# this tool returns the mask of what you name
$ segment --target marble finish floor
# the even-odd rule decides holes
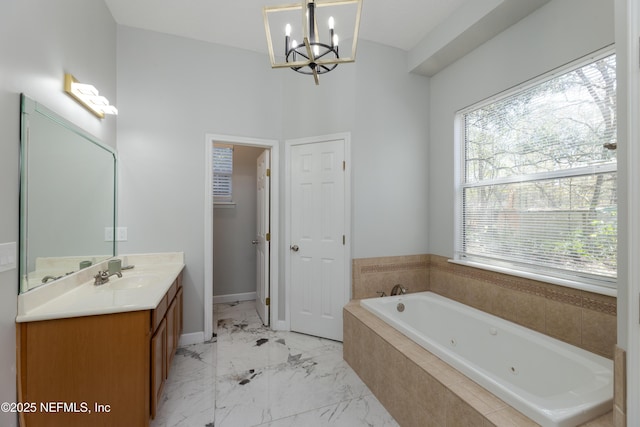
[[[196,426],[211,427],[238,427],[261,426],[279,427],[308,426],[343,426],[347,427],[368,426],[394,427],[399,426],[342,358],[342,343],[291,332],[273,331],[263,326],[255,310],[255,302],[248,301],[234,304],[217,304],[214,308],[214,320],[217,336],[215,341],[178,348],[156,419],[151,423],[152,427]]]

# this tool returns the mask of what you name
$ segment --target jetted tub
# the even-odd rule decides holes
[[[398,296],[366,299],[361,301],[361,305],[410,338],[522,413],[543,426],[572,427],[592,419],[611,410],[613,393],[613,364],[610,360],[529,329],[430,292],[422,292]]]

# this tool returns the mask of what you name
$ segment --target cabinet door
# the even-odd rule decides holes
[[[165,319],[163,319],[156,331],[151,340],[151,413],[151,419],[155,418],[158,406],[167,374],[166,353],[167,345],[167,324]]]
[[[166,356],[166,373],[168,377],[168,375],[176,348],[176,313],[177,315],[176,306],[176,300],[175,297],[169,306],[167,311],[166,318],[167,337]]]

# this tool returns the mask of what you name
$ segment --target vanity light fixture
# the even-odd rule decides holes
[[[103,96],[99,95],[99,91],[92,85],[78,82],[71,74],[65,73],[64,88],[65,92],[95,115],[102,119],[107,114],[117,115],[118,112],[115,106],[109,104],[108,99]]]
[[[355,61],[356,50],[362,5],[362,0],[302,0],[301,3],[277,6],[266,6],[263,10],[263,16],[268,47],[272,68],[290,68],[299,73],[313,75],[316,85],[320,84],[318,75],[329,72],[336,68],[338,64],[351,62]],[[349,57],[340,57],[338,45],[339,40],[334,27],[339,20],[330,15],[327,20],[327,32],[328,38],[326,42],[322,42],[318,32],[317,18],[325,12],[318,9],[325,8],[338,17],[343,18],[342,23],[353,20],[353,32],[351,53]],[[280,62],[276,61],[272,40],[270,26],[270,18],[275,26],[283,28],[284,32],[284,51],[279,54]],[[287,19],[282,16],[291,16],[293,11],[302,15],[300,31],[297,32],[303,41],[299,43],[290,36],[294,27],[288,22],[284,25]]]

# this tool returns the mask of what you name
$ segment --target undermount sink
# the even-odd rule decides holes
[[[117,290],[135,289],[143,287],[152,284],[161,278],[157,275],[151,274],[136,274],[134,275],[123,275],[122,279],[114,276],[111,278],[110,282],[106,284],[109,288]]]

